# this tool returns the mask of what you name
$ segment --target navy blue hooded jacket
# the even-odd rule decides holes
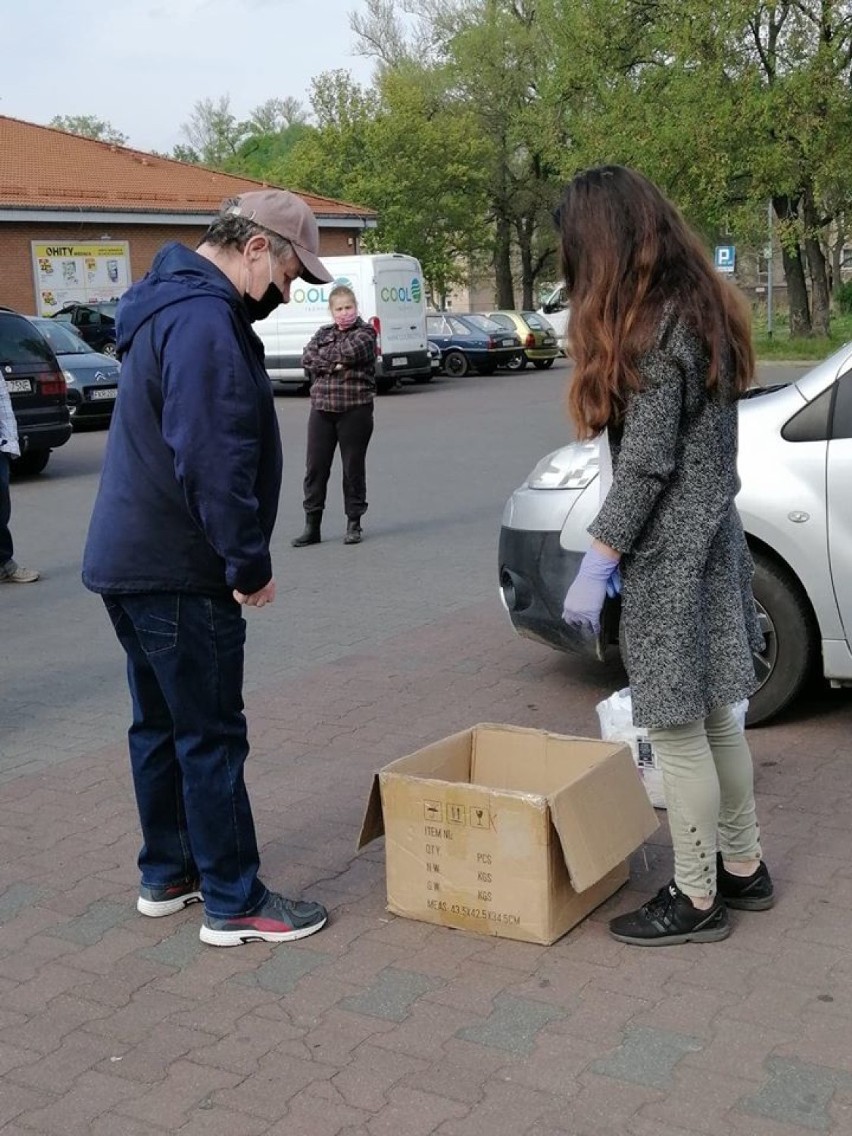
[[[271,386],[263,364],[263,346],[252,329],[241,297],[219,267],[176,242],[160,250],[148,275],[123,296],[117,311],[117,350],[122,362],[119,389],[83,561],[83,584],[101,593],[163,592],[228,593],[234,589],[249,594],[259,590],[273,578],[269,544],[277,512],[282,472],[281,445]]]

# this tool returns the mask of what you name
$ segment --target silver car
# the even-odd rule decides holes
[[[755,660],[760,686],[750,702],[747,724],[756,725],[780,713],[796,696],[817,666],[833,686],[852,685],[852,342],[791,385],[751,389],[740,404],[739,470],[742,486],[736,501],[755,563],[754,591],[766,638],[765,651]],[[603,658],[619,645],[619,600],[606,601],[599,640],[590,644],[561,621],[562,602],[590,540],[587,530],[599,507],[598,446],[593,442],[568,445],[544,458],[505,504],[499,549],[499,574],[501,599],[517,632],[563,650],[579,650]]]

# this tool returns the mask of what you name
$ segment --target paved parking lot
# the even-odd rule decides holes
[[[335,486],[323,545],[294,552],[288,542],[299,526],[306,401],[278,398],[288,469],[275,555],[281,596],[273,609],[250,614],[248,711],[254,748],[248,772],[269,884],[318,896],[333,910],[329,929],[301,944],[214,951],[197,942],[198,910],[149,921],[135,914],[137,827],[122,739],[127,711],[121,658],[98,602],[79,586],[80,549],[106,436],[82,433],[55,456],[45,476],[15,485],[13,520],[20,556],[46,573],[37,586],[3,589],[0,734],[0,1135],[150,1136],[162,1133],[315,1136],[683,1136],[702,1133],[754,1136],[852,1131],[852,836],[850,826],[852,695],[815,689],[783,722],[752,733],[765,849],[778,883],[779,903],[770,913],[738,915],[733,936],[722,944],[641,951],[608,940],[605,921],[668,879],[670,851],[664,826],[635,858],[632,884],[556,945],[546,949],[432,927],[386,914],[382,846],[357,854],[354,847],[373,770],[392,758],[477,721],[501,721],[594,736],[596,702],[624,681],[616,667],[598,672],[511,635],[496,597],[496,540],[503,500],[539,457],[567,436],[560,409],[565,371],[445,382],[379,400],[364,545],[343,547],[344,517]]]

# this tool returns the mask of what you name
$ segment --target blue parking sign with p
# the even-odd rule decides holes
[[[734,273],[736,264],[736,251],[735,246],[716,246],[715,251],[715,266],[718,271],[725,273]]]

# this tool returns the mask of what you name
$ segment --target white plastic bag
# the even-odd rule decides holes
[[[650,801],[655,808],[665,809],[662,772],[659,767],[656,754],[645,729],[633,725],[631,692],[629,687],[616,692],[596,706],[603,740],[624,742],[629,745]],[[745,700],[732,707],[736,719],[741,729],[745,730],[745,718],[749,702]]]

